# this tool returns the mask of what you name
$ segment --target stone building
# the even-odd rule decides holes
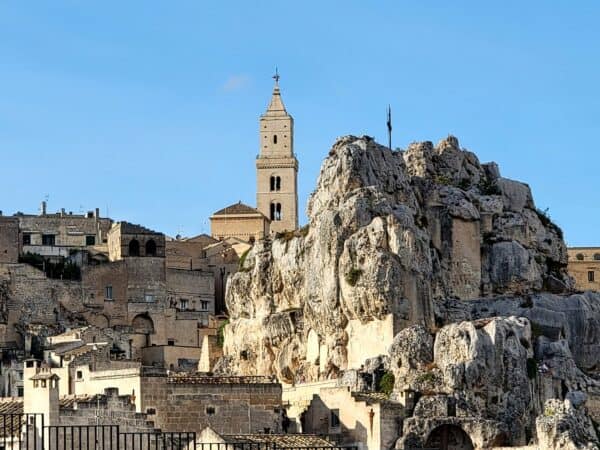
[[[271,220],[270,231],[275,232],[291,231],[298,228],[298,205],[297,182],[298,162],[294,153],[293,118],[288,114],[282,101],[278,82],[279,76],[275,74],[275,84],[271,100],[266,112],[260,117],[260,152],[256,160],[257,176],[257,209]]]
[[[589,290],[600,291],[600,247],[573,247],[568,249],[568,272],[575,280],[575,285],[577,289],[584,290]]]
[[[266,111],[259,119],[259,153],[256,159],[256,191],[257,205],[256,209],[240,202],[229,206],[211,215],[211,237],[221,240],[230,237],[235,237],[251,243],[270,234],[296,230],[298,226],[298,200],[297,185],[298,163],[294,151],[293,118],[286,110],[282,100],[279,85],[279,75],[276,73],[274,87],[271,99]]]
[[[268,235],[270,222],[265,215],[256,209],[239,202],[215,212],[210,218],[211,224],[211,234],[213,238],[221,240],[234,237],[250,243],[263,238]]]
[[[42,202],[39,215],[17,213],[13,217],[18,219],[19,224],[21,253],[30,253],[50,257],[68,257],[72,249],[82,249],[105,245],[107,241],[107,234],[112,224],[112,220],[108,218],[100,218],[99,208],[84,214],[74,214],[63,209],[56,213],[47,213],[47,202]]]
[[[165,238],[164,234],[153,231],[142,226],[133,224],[126,222],[118,222],[112,226],[108,233],[108,244],[109,260],[116,261],[128,257],[165,257]]]

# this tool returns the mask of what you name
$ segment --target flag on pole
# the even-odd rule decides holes
[[[388,105],[387,116],[387,120],[388,138],[388,142],[390,150],[391,150],[391,135],[392,131],[391,112],[391,107],[392,106]]]

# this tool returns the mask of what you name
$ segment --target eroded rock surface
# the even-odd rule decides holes
[[[343,370],[360,367],[365,359],[384,353],[396,334],[408,325],[422,324],[430,330],[435,324],[434,313],[438,302],[450,299],[468,301],[482,297],[521,295],[540,291],[550,284],[556,292],[567,292],[572,284],[566,272],[567,255],[560,230],[535,208],[529,187],[522,183],[502,178],[495,164],[481,164],[473,153],[461,150],[456,138],[449,137],[435,146],[428,142],[411,145],[406,151],[393,152],[368,138],[348,136],[337,140],[323,164],[316,190],[311,196],[308,207],[309,224],[306,228],[257,243],[245,259],[243,268],[229,282],[226,300],[232,321],[226,330],[225,351],[231,371],[247,374],[275,374],[286,383],[336,376]]]

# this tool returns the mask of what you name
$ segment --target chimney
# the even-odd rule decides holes
[[[100,216],[100,210],[99,208],[95,208],[95,218],[99,218]]]
[[[46,201],[42,201],[40,207],[40,215],[45,216],[47,211],[47,203]]]
[[[65,216],[65,208],[61,208],[61,217]]]

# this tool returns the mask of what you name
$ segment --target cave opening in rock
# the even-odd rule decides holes
[[[455,425],[445,424],[435,428],[430,434],[425,444],[425,448],[441,450],[473,450],[474,448],[473,444],[468,434],[463,429]]]

